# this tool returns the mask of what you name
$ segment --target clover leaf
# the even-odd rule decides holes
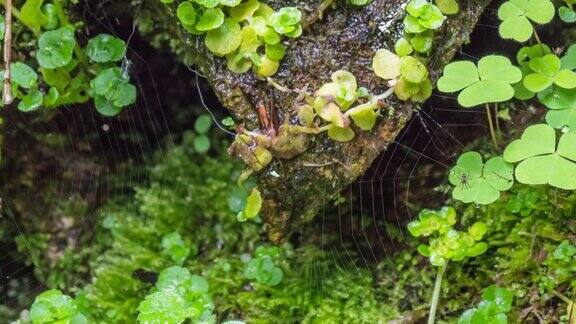
[[[68,296],[62,294],[60,290],[53,289],[51,290],[47,290],[36,297],[30,309],[30,319],[34,324],[49,323],[70,323],[81,324],[88,323],[86,317],[78,311],[76,304],[73,299]]]
[[[503,157],[494,157],[490,159],[484,164],[482,158],[478,152],[466,152],[460,156],[455,167],[450,170],[449,177],[450,183],[455,186],[452,195],[455,199],[468,203],[474,202],[478,204],[489,204],[497,200],[500,196],[500,191],[505,191],[511,188],[513,183],[513,169],[512,165],[504,161]]]
[[[546,120],[547,124],[557,129],[561,129],[564,133],[576,131],[576,106],[573,105],[568,108],[564,109],[552,109],[547,112],[546,116]]]
[[[533,73],[528,74],[523,81],[524,86],[529,90],[533,92],[539,92],[549,87],[553,84],[563,88],[570,89],[576,88],[576,73],[568,69],[561,69],[561,60],[555,54],[548,54],[542,57],[537,57],[530,60],[529,66]]]
[[[514,141],[507,146],[504,152],[504,159],[510,163],[516,163],[521,162],[516,166],[515,173],[515,177],[520,183],[536,185],[541,184],[546,184],[563,189],[571,190],[576,189],[576,177],[572,176],[576,173],[576,133],[564,133],[556,144],[556,132],[551,126],[544,124],[538,124],[529,127],[526,129],[520,139]]]
[[[563,69],[573,70],[576,69],[576,44],[572,44],[568,49],[564,55],[561,59],[561,65]]]
[[[38,47],[37,60],[40,66],[51,69],[62,67],[71,62],[76,41],[74,35],[74,29],[70,26],[65,26],[51,31],[47,31],[41,34],[38,40]]]
[[[560,6],[558,9],[558,14],[562,21],[566,22],[567,23],[571,23],[576,22],[576,12],[573,7],[576,2],[573,0],[565,0],[566,5],[564,6]]]
[[[86,53],[90,59],[94,62],[100,63],[113,62],[120,61],[123,57],[126,49],[126,45],[124,41],[111,35],[107,34],[100,34],[95,37],[89,40],[86,49]]]
[[[555,12],[554,6],[550,0],[510,0],[503,3],[498,10],[498,17],[502,22],[499,28],[499,32],[502,38],[509,39],[513,39],[520,42],[525,42],[530,38],[533,32],[533,27],[531,21],[538,24],[544,24],[550,22],[554,16]]]
[[[431,29],[435,30],[441,27],[445,19],[445,17],[440,9],[426,0],[411,0],[406,7],[407,14],[403,21],[406,31],[412,33],[420,33],[426,31],[427,29]]]
[[[505,101],[511,99],[514,95],[514,90],[511,85],[521,80],[522,74],[518,68],[512,65],[509,59],[503,56],[495,55],[491,55],[482,58],[478,63],[478,67],[469,61],[460,61],[451,63],[445,67],[443,75],[438,81],[438,89],[443,92],[452,93],[462,90],[458,97],[458,103],[464,107],[471,107],[485,103]]]

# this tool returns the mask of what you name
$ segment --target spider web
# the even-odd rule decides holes
[[[113,15],[113,1],[103,1],[99,3],[87,2],[83,11],[87,26],[98,26],[77,34],[81,43],[103,31],[129,41],[127,55],[135,69],[129,73],[138,90],[138,102],[113,119],[99,116],[91,102],[57,109],[48,121],[39,121],[30,115],[15,112],[12,122],[32,138],[32,134],[47,134],[57,139],[47,150],[52,159],[33,176],[27,188],[18,188],[20,195],[37,195],[39,187],[57,184],[50,193],[73,200],[81,198],[90,201],[90,208],[67,211],[73,213],[85,212],[86,216],[76,225],[78,237],[93,237],[98,234],[94,228],[99,205],[118,196],[131,196],[134,187],[144,185],[147,180],[143,171],[166,159],[166,154],[180,139],[180,134],[192,125],[177,120],[189,121],[206,109],[217,122],[222,111],[208,86],[197,72],[180,67],[168,72],[165,67],[176,65],[168,58],[157,55],[135,31],[132,22]],[[332,298],[323,288],[323,281],[334,276],[329,264],[336,264],[339,272],[377,271],[379,264],[391,264],[395,250],[414,250],[415,246],[406,246],[404,227],[423,208],[439,208],[446,197],[446,193],[432,190],[445,181],[448,170],[468,143],[486,132],[485,112],[458,109],[454,97],[437,94],[416,111],[400,135],[374,162],[370,169],[349,187],[341,188],[343,201],[336,205],[327,199],[332,188],[325,188],[325,206],[312,227],[320,233],[320,246],[326,253],[305,268],[305,275],[309,291],[326,299]],[[33,254],[32,244],[36,244],[23,227],[29,226],[31,218],[39,215],[21,215],[10,191],[1,194],[3,208],[1,221],[10,223],[12,232],[1,233],[0,251],[15,251],[14,235],[20,238],[25,249],[22,253],[1,253],[0,258],[0,302],[8,306],[16,304],[16,295],[33,297],[47,288],[43,283],[45,279],[35,268],[44,256]],[[497,32],[495,12],[488,9],[474,34],[472,44],[492,44]],[[470,48],[460,51],[460,57],[474,60],[486,53],[507,53],[515,48]],[[89,156],[98,156],[103,167],[88,169],[77,166]],[[30,140],[16,152],[36,152],[37,142]],[[198,89],[199,95],[193,97],[177,89]],[[59,165],[56,157],[70,154],[66,165]],[[46,216],[46,223],[56,223],[57,213]],[[59,224],[64,235],[68,235],[64,224]],[[134,171],[129,170],[131,165],[141,165]],[[154,151],[158,155],[154,162],[151,156]],[[65,175],[57,172],[66,169]],[[45,251],[52,254],[60,251]]]

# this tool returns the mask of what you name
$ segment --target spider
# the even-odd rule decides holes
[[[460,186],[464,189],[471,189],[470,182],[470,178],[468,174],[466,173],[460,173],[458,176],[458,178],[460,182],[458,186]]]

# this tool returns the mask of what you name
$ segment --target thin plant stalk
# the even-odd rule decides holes
[[[6,0],[5,7],[5,23],[4,46],[4,53],[3,57],[4,61],[3,90],[3,100],[5,105],[12,103],[13,99],[11,81],[11,71],[12,49],[12,0]]]
[[[498,150],[499,147],[496,135],[496,130],[495,132],[494,126],[491,115],[492,115],[491,110],[489,104],[486,104],[486,113],[489,127],[493,143],[496,149],[497,148]]]
[[[494,106],[494,118],[496,127],[497,135],[499,140],[502,140],[502,136],[499,119],[498,112],[498,107],[496,103]]]
[[[442,280],[448,264],[447,260],[438,270],[435,282],[432,298],[427,324],[435,324],[435,318],[439,300],[440,296]]]

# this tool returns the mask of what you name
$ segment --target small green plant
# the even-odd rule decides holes
[[[576,88],[576,73],[570,69],[562,68],[560,58],[553,54],[548,54],[541,57],[532,58],[529,62],[530,73],[525,76],[523,80],[524,87],[529,90],[536,93],[544,90],[553,85],[566,89],[571,89]]]
[[[130,78],[122,63],[122,68],[115,65],[125,59],[126,45],[122,40],[107,34],[101,34],[89,40],[86,48],[81,48],[76,39],[76,27],[68,19],[60,1],[43,5],[41,1],[27,0],[19,12],[14,12],[15,17],[38,37],[36,59],[37,69],[23,62],[15,62],[10,65],[13,80],[12,95],[19,100],[18,109],[26,112],[36,110],[43,106],[52,108],[70,104],[84,103],[92,96],[96,109],[105,116],[114,116],[136,101],[136,87],[129,82]],[[47,86],[47,92],[40,89],[39,84]]]
[[[576,22],[576,12],[574,9],[574,5],[576,1],[572,0],[564,0],[564,6],[560,6],[558,9],[558,14],[561,19],[565,22],[567,23],[571,23]]]
[[[87,319],[79,310],[74,300],[68,296],[62,294],[61,290],[52,289],[44,292],[37,296],[30,310],[30,319],[33,324],[56,323],[62,323],[81,324],[88,323]]]
[[[407,32],[415,34],[421,33],[427,30],[435,30],[441,27],[445,19],[445,17],[440,9],[426,0],[412,0],[407,4],[406,9],[407,14],[403,20],[404,26]]]
[[[507,146],[504,152],[504,160],[510,163],[519,163],[515,169],[515,177],[518,182],[526,184],[536,185],[547,184],[559,188],[571,190],[576,189],[576,178],[566,175],[576,174],[576,133],[568,133],[562,134],[557,142],[556,131],[550,126],[546,124],[539,124],[528,127],[525,131],[520,139],[514,141]]]
[[[505,162],[502,157],[493,157],[484,164],[481,155],[477,152],[466,152],[459,157],[456,166],[449,172],[449,181],[455,187],[452,193],[453,198],[462,201],[466,203],[489,204],[497,200],[500,196],[500,192],[508,190],[512,187],[514,180],[514,169],[512,164]]]
[[[187,258],[191,255],[196,255],[197,251],[197,247],[193,245],[191,246],[185,242],[181,235],[177,232],[173,232],[164,236],[161,243],[164,254],[168,255],[177,265],[182,265]]]
[[[200,153],[204,153],[208,152],[211,146],[210,138],[207,135],[210,130],[212,126],[213,122],[211,115],[207,114],[204,114],[199,116],[196,120],[194,124],[194,129],[196,133],[196,137],[194,139],[193,144],[196,151]]]
[[[508,321],[507,313],[512,309],[513,293],[503,288],[492,285],[485,290],[477,307],[466,310],[461,316],[458,321],[458,324],[473,324],[496,323],[507,323]]]
[[[435,3],[438,8],[446,15],[452,15],[458,13],[460,8],[458,2],[455,0],[435,0]]]
[[[282,269],[275,264],[275,261],[280,257],[280,251],[278,247],[269,247],[259,246],[254,253],[254,257],[245,265],[244,272],[244,276],[248,279],[253,279],[260,284],[268,286],[276,286],[282,281],[283,277]]]
[[[192,275],[188,269],[177,266],[172,266],[160,272],[155,288],[155,291],[148,295],[138,306],[138,321],[142,323],[181,323],[188,319],[195,321],[212,321],[214,305],[209,290],[209,284],[202,276]]]
[[[554,16],[555,12],[554,6],[550,0],[510,0],[503,3],[498,10],[498,18],[503,21],[500,25],[499,32],[502,38],[507,39],[513,39],[519,42],[525,42],[530,38],[535,31],[532,23],[545,24],[551,21]]]
[[[427,245],[422,244],[418,246],[418,252],[424,256],[429,258],[431,265],[439,267],[434,287],[428,321],[429,324],[434,324],[436,311],[438,304],[441,286],[442,282],[449,260],[456,261],[461,261],[466,258],[477,256],[484,253],[487,249],[487,244],[481,241],[488,229],[487,223],[478,222],[469,227],[466,232],[456,230],[452,227],[456,224],[456,211],[451,207],[445,207],[437,211],[425,209],[420,212],[417,220],[413,221],[408,224],[408,229],[412,236],[419,237],[430,237]]]
[[[299,37],[302,33],[301,21],[302,15],[299,9],[295,7],[284,7],[276,11],[266,4],[256,0],[206,1],[199,0],[189,1],[185,0],[179,3],[176,10],[177,17],[184,28],[192,35],[205,35],[205,45],[215,56],[226,57],[228,67],[232,72],[241,74],[246,72],[252,68],[260,77],[268,77],[274,75],[278,70],[279,62],[285,55],[286,45],[282,44],[282,36],[293,38]],[[167,4],[175,1],[160,1]]]

